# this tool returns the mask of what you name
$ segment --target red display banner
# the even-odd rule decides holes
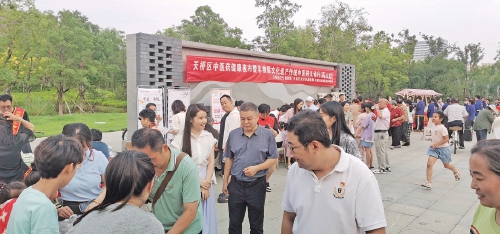
[[[232,82],[248,82],[265,83],[269,82],[289,84],[299,84],[315,86],[336,86],[337,82],[337,70],[331,69],[327,69],[299,66],[295,66],[273,63],[263,62],[252,60],[246,60],[214,57],[186,56],[186,78],[185,82],[200,82],[209,81]]]

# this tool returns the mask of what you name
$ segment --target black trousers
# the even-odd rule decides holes
[[[253,182],[244,182],[237,180],[235,176],[232,176],[231,181],[228,186],[229,196],[228,202],[229,218],[229,234],[242,234],[242,225],[247,207],[248,207],[248,216],[250,224],[250,234],[259,234],[263,233],[264,210],[266,191],[265,176],[259,178]]]
[[[390,127],[392,134],[392,142],[391,146],[400,146],[401,136],[401,124],[400,126]]]
[[[408,122],[402,122],[401,129],[400,127],[401,132],[400,134],[401,138],[401,141],[407,143],[409,143],[409,140],[407,136],[408,134],[407,135],[408,127]]]
[[[455,120],[455,121],[448,122],[447,127],[450,128],[448,127],[458,126],[463,128],[464,126],[464,125],[463,121],[459,120]],[[459,139],[459,145],[464,147],[463,129],[462,131],[458,131]],[[452,135],[453,131],[448,130],[449,136],[450,141],[452,139]]]

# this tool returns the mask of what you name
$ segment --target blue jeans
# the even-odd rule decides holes
[[[488,139],[487,138],[487,130],[485,129],[483,130],[478,130],[474,131],[476,132],[477,141],[484,140]]]

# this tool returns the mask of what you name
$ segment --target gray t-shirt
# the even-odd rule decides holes
[[[78,223],[70,233],[77,234],[85,234],[90,233],[94,234],[105,233],[109,233],[134,234],[138,233],[145,234],[164,234],[165,232],[161,223],[153,214],[142,210],[139,207],[128,204],[116,211],[112,212],[119,204],[114,204],[109,206],[103,211],[100,212],[96,211],[91,212]]]

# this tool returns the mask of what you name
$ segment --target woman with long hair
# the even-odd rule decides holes
[[[207,123],[207,112],[203,105],[197,104],[192,104],[187,108],[184,132],[172,141],[172,146],[190,155],[196,164],[198,168],[200,182],[203,213],[203,229],[202,233],[206,234],[211,233],[217,233],[217,216],[212,183],[212,177],[214,173],[214,167],[215,161],[214,152],[214,148],[217,143],[217,141],[211,133],[205,130]]]
[[[347,126],[344,114],[344,111],[340,103],[336,101],[331,101],[323,104],[319,110],[319,112],[326,124],[330,137],[332,140],[332,144],[338,145],[340,147],[347,153],[352,155],[362,160],[361,155],[357,146],[357,143],[348,126]]]
[[[297,113],[302,110],[302,105],[303,107],[304,102],[302,99],[298,98],[296,99],[295,99],[293,103],[293,107],[287,110],[287,112],[282,116],[282,120],[281,121],[285,123],[285,125],[284,129],[286,130],[286,124],[288,121],[290,119]],[[287,131],[283,131],[282,134],[282,138],[287,151],[286,156],[290,159],[288,160],[287,161],[287,168],[289,168],[294,161],[293,156],[293,152],[288,146],[287,136],[286,135]]]
[[[141,210],[140,207],[145,204],[152,190],[155,172],[153,164],[148,156],[144,153],[133,151],[125,151],[119,153],[110,163],[105,173],[105,177],[107,190],[103,201],[96,206],[85,213],[74,222],[73,234],[86,233],[165,233],[163,226],[159,220],[151,213]]]
[[[88,205],[101,193],[104,182],[104,175],[108,162],[108,161],[103,153],[92,148],[92,136],[91,131],[88,126],[82,123],[72,123],[64,126],[61,134],[74,139],[82,145],[85,152],[85,156],[80,169],[78,169],[74,177],[65,187],[60,189],[63,207],[57,210],[60,218],[66,219],[75,214],[83,214],[87,205]]]
[[[361,144],[362,140],[361,137],[361,133],[363,129],[363,123],[368,113],[366,111],[365,107],[365,103],[360,104],[362,105],[358,105],[359,107],[359,113],[360,113],[356,118],[356,120],[354,124],[355,138],[356,141],[358,146],[358,149],[364,162],[367,160],[365,151]]]

